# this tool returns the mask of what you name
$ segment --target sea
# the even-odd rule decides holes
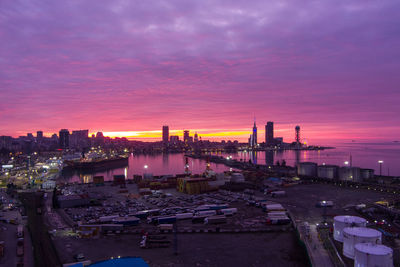
[[[214,155],[218,155],[239,160],[247,161],[251,160],[253,163],[271,165],[285,161],[287,166],[295,166],[297,162],[314,162],[320,164],[332,164],[340,166],[351,165],[355,167],[374,169],[376,174],[392,176],[400,176],[400,143],[395,142],[365,143],[355,143],[351,142],[347,143],[336,144],[334,149],[314,150],[304,150],[264,151],[253,152],[249,151],[241,151],[233,153],[211,153]],[[118,168],[100,172],[88,173],[74,173],[64,174],[61,179],[68,183],[88,183],[93,181],[93,176],[99,175],[104,176],[104,181],[109,181],[113,179],[113,175],[124,175],[128,179],[132,179],[133,175],[142,175],[145,173],[150,173],[154,175],[174,175],[184,173],[186,158],[183,153],[166,153],[164,154],[143,154],[137,155],[131,154],[129,157],[129,164],[124,168]],[[206,162],[201,159],[188,158],[189,170],[194,174],[199,174],[204,172],[206,168]],[[226,165],[211,163],[211,167],[216,173],[231,170]],[[384,163],[377,163],[382,160]]]

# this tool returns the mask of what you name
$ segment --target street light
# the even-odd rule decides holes
[[[343,163],[347,166],[349,163],[350,162],[346,161]]]
[[[148,167],[148,165],[144,165],[144,168],[147,169]]]
[[[382,168],[383,160],[379,160],[378,162],[380,166],[380,176],[382,176]]]

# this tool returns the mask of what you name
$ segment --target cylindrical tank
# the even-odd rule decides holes
[[[319,178],[334,179],[338,176],[337,175],[338,166],[334,165],[320,165],[317,170],[317,174]]]
[[[362,180],[369,180],[373,178],[374,178],[374,170],[372,169],[360,169],[360,175]]]
[[[355,249],[354,251],[355,255],[354,262],[354,267],[393,267],[393,250],[386,246],[377,244],[365,243],[360,243],[355,245]]]
[[[357,227],[348,227],[343,229],[343,255],[349,258],[354,259],[354,246],[359,243],[364,243],[381,244],[381,239],[382,233],[377,230],[371,228]]]
[[[297,169],[298,175],[303,176],[316,176],[317,174],[317,164],[312,162],[301,162],[297,164]]]
[[[334,239],[340,242],[343,242],[343,229],[347,227],[365,227],[367,223],[367,221],[363,218],[356,216],[342,215],[340,216],[335,216],[334,219],[334,233],[333,235]]]
[[[339,179],[344,181],[348,181],[357,182],[361,181],[360,174],[360,168],[356,167],[343,167],[339,168]]]

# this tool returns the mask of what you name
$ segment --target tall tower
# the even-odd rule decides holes
[[[297,144],[300,144],[300,126],[296,126],[295,129],[295,140]]]
[[[265,142],[267,146],[275,144],[274,143],[274,137],[273,122],[269,121],[267,123],[265,127]]]
[[[168,143],[169,137],[169,126],[163,126],[162,129],[162,139],[163,143]]]
[[[257,131],[256,122],[254,119],[254,123],[252,137],[252,147],[256,147],[257,145]]]
[[[197,131],[194,136],[194,142],[198,142],[198,136]]]

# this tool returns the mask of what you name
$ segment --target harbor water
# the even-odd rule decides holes
[[[219,155],[225,157],[231,156],[236,160],[251,161],[258,164],[272,165],[285,160],[287,165],[291,166],[295,166],[296,162],[315,162],[319,164],[331,164],[344,166],[346,161],[353,166],[374,169],[377,175],[380,171],[380,167],[382,167],[382,175],[400,176],[400,143],[349,143],[337,144],[334,149],[318,150],[302,150],[264,151],[253,152],[249,151],[240,151],[233,153],[211,153],[214,155]],[[124,168],[113,169],[106,171],[90,173],[69,173],[62,175],[65,182],[85,183],[93,181],[93,176],[102,175],[106,181],[112,180],[114,175],[124,175],[130,180],[135,174],[142,175],[145,173],[151,173],[154,175],[174,175],[184,173],[185,163],[185,155],[182,153],[173,153],[175,154],[130,155],[129,160],[129,164]],[[189,168],[193,174],[199,174],[205,171],[206,165],[205,160],[189,158]],[[231,169],[224,165],[211,163],[211,168],[216,172],[222,172]],[[377,162],[383,160],[382,166]]]

